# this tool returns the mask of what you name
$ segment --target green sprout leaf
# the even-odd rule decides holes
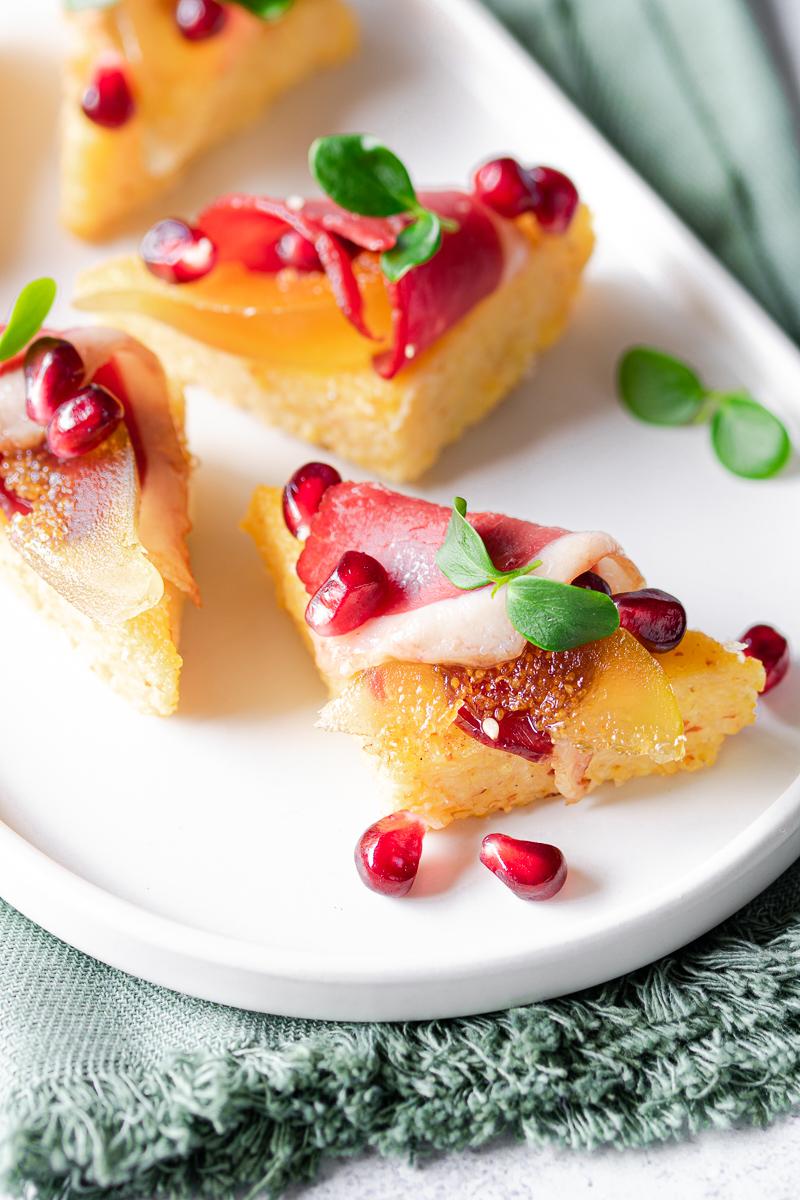
[[[23,288],[16,301],[7,325],[0,338],[0,362],[11,358],[25,347],[38,331],[51,309],[56,293],[56,284],[51,278],[41,278],[30,283]]]
[[[395,246],[381,255],[381,269],[390,282],[396,282],[414,267],[429,261],[441,247],[443,231],[454,232],[459,228],[457,222],[440,216],[420,203],[406,167],[396,155],[373,136],[365,134],[348,134],[317,138],[309,150],[310,169],[319,186],[341,207],[353,213],[373,217],[383,217],[410,214],[414,219],[399,235]]]
[[[684,364],[667,354],[653,348],[639,346],[628,350],[621,359],[618,370],[618,389],[623,402],[634,415],[645,422],[662,425],[685,425],[696,419],[702,408],[705,397],[705,389],[696,374]]]
[[[407,169],[396,155],[370,134],[348,134],[318,138],[313,142],[309,152],[310,169],[319,186],[341,207],[351,212],[366,216],[385,217],[416,210],[418,206],[416,194]]]
[[[402,231],[394,247],[381,255],[381,267],[384,274],[390,282],[397,282],[412,268],[425,262],[432,258],[440,248],[442,240],[442,224],[438,215],[432,211],[424,210],[416,220]]]
[[[292,4],[293,0],[229,0],[264,20],[270,21],[279,19]]]
[[[513,579],[506,590],[506,602],[508,615],[515,628],[532,644],[549,651],[562,651],[608,637],[616,631],[620,623],[618,610],[611,597],[605,593],[577,587],[545,578],[527,575]]]
[[[463,498],[457,496],[453,503],[453,509],[444,542],[437,553],[436,563],[444,575],[457,587],[464,590],[472,590],[501,581],[502,575],[493,564],[481,536],[466,520],[467,504]]]
[[[713,448],[721,463],[729,470],[737,475],[750,479],[764,479],[772,477],[784,467],[791,454],[791,442],[786,429],[778,418],[746,393],[722,394],[711,422],[711,433]]]
[[[437,554],[437,566],[455,586],[465,590],[474,590],[494,583],[496,589],[505,588],[507,612],[513,626],[531,643],[549,651],[564,650],[609,636],[619,627],[619,614],[614,602],[608,595],[529,574],[540,564],[539,560],[507,572],[500,571],[491,560],[482,538],[466,519],[467,505],[464,499],[456,497],[443,544]]]

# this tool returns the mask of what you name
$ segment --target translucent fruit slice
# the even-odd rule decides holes
[[[452,724],[457,710],[466,703],[482,718],[513,711],[530,711],[537,729],[548,730],[554,742],[563,741],[583,751],[610,750],[622,756],[645,755],[660,763],[680,759],[684,752],[683,722],[673,688],[658,661],[627,632],[620,630],[611,637],[564,653],[550,654],[530,646],[520,658],[491,669],[474,669],[391,663],[361,673],[324,711],[325,726],[375,739],[390,758],[419,758],[421,742],[430,747]]]
[[[9,530],[10,541],[35,571],[85,615],[102,624],[120,624],[155,606],[163,594],[163,578],[147,557],[136,531],[139,491],[134,452],[126,433],[120,429],[108,442],[89,455],[61,464],[43,451],[26,450],[3,460],[4,478],[17,494],[35,504],[32,514],[13,518]]]
[[[390,336],[391,308],[376,256],[362,253],[353,266],[364,299],[366,324],[378,336],[375,342],[360,335],[337,308],[328,280],[323,272],[300,273],[289,268],[273,274],[250,271],[235,263],[221,263],[205,277],[195,282],[177,285],[157,280],[137,257],[117,259],[86,271],[79,280],[75,302],[78,307],[97,313],[138,313],[154,318],[198,340],[225,351],[264,360],[275,366],[301,366],[309,370],[358,369],[368,365]]]

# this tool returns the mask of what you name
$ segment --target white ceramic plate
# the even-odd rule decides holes
[[[196,995],[256,1009],[323,1018],[398,1019],[464,1014],[546,997],[601,981],[651,960],[710,928],[778,875],[800,850],[800,669],[762,706],[758,725],[730,742],[713,771],[602,790],[576,807],[555,801],[486,823],[466,822],[429,839],[415,891],[401,903],[365,891],[352,868],[352,847],[362,828],[391,807],[391,799],[354,743],[314,729],[323,687],[237,525],[256,482],[282,482],[310,451],[199,395],[191,406],[189,436],[199,460],[193,551],[205,606],[186,615],[181,712],[167,721],[139,718],[86,673],[60,639],[10,594],[0,593],[4,730],[0,782],[0,891],[7,900],[66,941],[121,968]],[[3,6],[0,81],[5,146],[0,212],[3,306],[28,277],[54,273],[67,299],[76,270],[114,249],[130,247],[149,220],[165,211],[190,214],[214,194],[234,188],[290,193],[306,189],[305,147],[318,132],[369,128],[399,150],[420,180],[460,182],[485,155],[505,151],[566,168],[596,211],[599,246],[570,332],[530,382],[443,458],[420,491],[445,502],[458,490],[476,507],[505,510],[546,523],[606,528],[620,539],[652,581],[681,595],[695,625],[727,640],[756,620],[774,621],[800,645],[799,483],[796,465],[775,482],[749,485],[722,472],[702,430],[663,431],[636,424],[619,409],[611,386],[615,361],[625,345],[646,340],[688,356],[719,386],[747,385],[797,427],[800,360],[792,346],[480,8],[464,0],[360,0],[366,44],[358,62],[286,98],[262,125],[201,163],[180,190],[139,221],[116,247],[83,247],[55,227],[56,1]],[[492,828],[562,846],[572,870],[563,892],[551,904],[521,904],[476,861],[480,837]]]

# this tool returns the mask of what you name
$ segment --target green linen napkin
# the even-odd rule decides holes
[[[291,1182],[312,1177],[321,1154],[348,1155],[371,1148],[387,1155],[480,1145],[502,1133],[575,1147],[640,1145],[711,1125],[764,1121],[798,1101],[800,1089],[800,868],[794,868],[758,900],[702,942],[621,980],[576,996],[488,1017],[402,1026],[352,1026],[288,1020],[231,1010],[181,996],[106,968],[47,935],[0,902],[0,1173],[8,1191],[52,1197],[114,1195],[226,1196],[239,1186],[276,1194]],[[742,2],[733,0],[494,0],[494,6],[589,113],[795,335],[800,331],[800,167],[775,70]]]

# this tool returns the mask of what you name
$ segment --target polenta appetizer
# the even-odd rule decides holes
[[[324,67],[342,62],[354,52],[357,40],[356,18],[342,0],[64,0],[69,38],[64,80],[61,214],[64,225],[80,236],[94,239],[112,232],[122,219],[175,181],[189,162],[257,117],[280,94]]]
[[[593,244],[590,217],[570,179],[552,168],[524,168],[510,158],[493,160],[477,170],[469,190],[415,191],[404,165],[388,149],[363,134],[318,139],[310,151],[311,169],[328,197],[313,199],[228,195],[207,207],[192,225],[172,218],[159,223],[146,234],[139,254],[90,269],[78,283],[77,305],[107,315],[151,345],[180,383],[198,383],[284,429],[394,480],[414,479],[432,465],[445,446],[489,413],[562,331]]]
[[[35,334],[55,290],[50,281],[41,280],[25,289],[0,340],[0,574],[18,587],[43,616],[61,627],[94,669],[120,694],[143,712],[167,716],[177,707],[181,659],[177,648],[183,600],[199,598],[187,550],[189,461],[183,439],[182,393],[170,387],[156,356],[129,336],[111,329],[89,327]]]
[[[442,827],[457,818],[486,816],[556,794],[576,802],[604,783],[712,766],[725,739],[752,722],[766,676],[753,641],[729,647],[687,627],[684,607],[676,597],[649,586],[615,539],[604,532],[572,532],[490,512],[469,513],[461,498],[450,509],[370,483],[343,482],[332,466],[310,462],[296,472],[284,489],[258,488],[244,522],[333,696],[320,715],[324,728],[360,735],[391,777],[401,810],[368,830],[356,856],[362,874],[375,889],[399,895],[413,883],[425,829]],[[560,851],[491,834],[483,846],[486,865],[527,898],[545,898],[560,887],[566,874]]]

